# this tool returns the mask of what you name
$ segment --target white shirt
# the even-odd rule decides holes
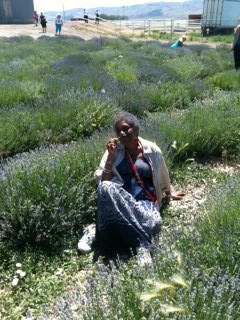
[[[156,192],[159,209],[161,205],[161,201],[163,197],[163,193],[166,191],[170,191],[170,180],[169,175],[162,153],[160,149],[156,144],[140,137],[138,138],[143,148],[143,155],[147,160],[151,167],[153,176],[153,182]],[[115,167],[124,159],[125,153],[125,149],[123,145],[119,144],[117,146],[117,153],[113,163],[112,169],[113,175],[111,181],[123,185],[123,180]],[[101,182],[102,173],[105,166],[108,155],[108,151],[106,150],[100,162],[100,165],[95,172],[94,176],[95,176],[97,183]]]

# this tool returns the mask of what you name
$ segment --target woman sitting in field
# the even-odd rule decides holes
[[[106,256],[111,256],[123,250],[127,250],[132,249],[134,254],[137,254],[138,260],[140,264],[151,263],[151,258],[150,251],[155,236],[159,233],[162,222],[159,210],[161,208],[163,196],[174,199],[181,199],[182,194],[178,194],[172,195],[170,191],[170,181],[168,171],[163,158],[161,151],[158,146],[154,143],[139,137],[139,131],[140,127],[138,119],[133,115],[129,113],[122,113],[117,116],[114,126],[116,137],[110,138],[106,145],[106,150],[101,160],[100,165],[95,174],[98,184],[97,220],[96,225],[96,243]],[[90,251],[93,237],[89,237],[85,234],[78,244],[79,250],[83,252]]]

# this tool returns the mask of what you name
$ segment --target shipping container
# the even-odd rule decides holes
[[[203,11],[201,23],[201,29],[203,35],[220,34],[229,34],[233,33],[234,27],[240,23],[240,0],[203,0]]]

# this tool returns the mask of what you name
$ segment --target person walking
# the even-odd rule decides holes
[[[62,21],[61,16],[59,13],[56,18],[55,23],[56,31],[55,36],[59,35],[60,36],[62,30],[63,20]]]
[[[236,71],[240,70],[240,25],[237,25],[234,35],[233,44],[232,42],[232,47],[234,58],[234,62]]]

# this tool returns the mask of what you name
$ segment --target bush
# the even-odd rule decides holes
[[[240,138],[239,131],[239,94],[219,92],[212,97],[199,102],[194,103],[190,109],[170,114],[156,114],[150,117],[154,126],[158,126],[163,133],[173,142],[169,148],[175,161],[184,160],[194,157],[198,157],[206,158],[210,156],[221,157],[228,159],[239,159]]]
[[[52,252],[57,249],[64,247],[68,247],[71,242],[77,239],[81,233],[84,224],[94,221],[95,217],[95,194],[96,184],[93,177],[93,172],[97,166],[97,161],[99,148],[93,140],[88,140],[84,143],[77,143],[65,146],[52,147],[48,149],[40,149],[30,153],[23,154],[8,162],[7,160],[1,171],[0,180],[1,178],[0,191],[1,241],[7,242],[10,246],[22,248],[25,246],[36,246]]]

